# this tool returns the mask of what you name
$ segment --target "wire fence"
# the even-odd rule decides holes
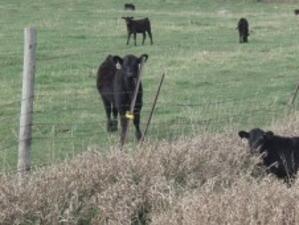
[[[89,148],[95,148],[105,152],[109,146],[119,144],[119,132],[111,133],[107,132],[107,123],[105,111],[99,94],[95,91],[89,93],[71,92],[62,96],[37,93],[34,97],[33,123],[29,124],[32,128],[32,167],[37,168],[70,158],[77,154],[85,151]],[[249,128],[269,125],[274,121],[285,116],[296,107],[290,108],[288,102],[292,93],[288,91],[277,96],[269,96],[256,91],[255,93],[228,98],[205,97],[197,101],[169,99],[163,98],[159,99],[149,131],[146,138],[153,141],[166,140],[171,141],[183,136],[189,136],[207,132],[221,132],[231,128]],[[2,138],[0,142],[0,171],[16,171],[19,121],[20,113],[20,105],[23,100],[6,102],[0,106],[3,110],[0,116],[0,134]],[[145,91],[146,98],[141,113],[141,127],[145,127],[145,123],[150,113],[153,93]],[[133,126],[130,127],[128,143],[136,143]]]

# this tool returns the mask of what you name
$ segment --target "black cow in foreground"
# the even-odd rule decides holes
[[[113,85],[114,99],[117,109],[120,115],[121,129],[121,144],[124,144],[125,134],[128,124],[128,118],[126,118],[126,112],[130,111],[130,106],[136,86],[139,74],[141,62],[146,62],[148,58],[148,54],[144,54],[139,57],[132,55],[127,55],[121,59],[118,55],[114,57],[114,61],[120,65],[120,69],[116,72],[114,81]],[[133,122],[136,129],[135,133],[137,140],[140,140],[142,136],[142,133],[140,129],[140,115],[143,103],[142,98],[143,93],[142,82],[140,84],[133,113]]]
[[[266,132],[259,128],[255,128],[248,132],[244,131],[239,131],[239,136],[248,140],[249,147],[252,154],[256,153],[261,154],[261,158],[264,166],[266,167],[268,172],[275,174],[279,178],[283,178],[287,183],[293,181],[298,169],[299,165],[299,137],[284,137],[276,135],[271,131]]]
[[[121,125],[121,144],[124,144],[125,133],[128,125],[128,119],[125,114],[130,110],[130,106],[138,79],[141,62],[146,62],[148,58],[148,54],[144,54],[139,57],[132,55],[127,55],[122,58],[118,56],[111,56],[109,55],[99,68],[97,76],[97,86],[103,100],[106,111],[108,122],[108,131],[113,131],[117,130],[117,115],[119,112]],[[142,133],[140,129],[140,115],[142,107],[142,94],[143,96],[142,82],[140,84],[133,113],[133,120],[136,130],[136,137],[138,141],[142,137]],[[111,120],[111,108],[115,119]]]
[[[299,9],[295,9],[294,12],[295,15],[299,15]]]
[[[238,23],[237,30],[238,28],[239,36],[239,42],[242,43],[246,43],[248,42],[249,30],[249,24],[246,18],[241,18]]]
[[[124,5],[124,9],[127,10],[133,10],[134,12],[135,8],[135,5],[131,3],[125,3]]]
[[[114,60],[112,55],[108,55],[104,62],[99,66],[97,73],[97,79],[96,86],[97,84],[97,89],[102,98],[102,99],[105,109],[107,117],[107,131],[110,132],[117,131],[117,120],[118,112],[114,101],[113,84],[114,79],[116,71],[117,71],[116,64]],[[113,114],[113,120],[111,117],[112,112]]]
[[[151,42],[151,44],[153,44],[150,20],[147,18],[136,20],[134,20],[134,17],[122,17],[125,21],[126,22],[128,35],[127,41],[127,45],[129,44],[130,38],[133,33],[134,37],[134,42],[136,47],[136,37],[137,33],[141,33],[143,34],[143,38],[142,45],[143,45],[146,38],[146,32],[147,32],[150,38]]]

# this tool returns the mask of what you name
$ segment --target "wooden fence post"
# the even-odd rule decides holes
[[[19,135],[18,158],[18,171],[22,177],[31,167],[31,156],[32,122],[33,107],[34,91],[34,84],[36,56],[35,57],[36,47],[36,28],[24,28],[24,56],[22,89],[21,106],[20,120]]]

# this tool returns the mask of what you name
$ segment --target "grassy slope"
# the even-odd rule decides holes
[[[124,1],[92,0],[85,1],[73,0],[62,1],[58,0],[46,1],[39,0],[25,1],[10,0],[0,2],[0,53],[1,78],[0,87],[0,122],[0,165],[4,168],[14,166],[16,161],[16,142],[21,80],[23,40],[23,28],[32,24],[38,28],[38,55],[36,79],[36,94],[34,124],[33,158],[35,164],[48,162],[85,149],[88,145],[115,143],[118,139],[117,135],[108,136],[105,131],[105,119],[102,105],[95,89],[95,72],[100,62],[109,54],[124,55],[130,53],[139,54],[148,53],[150,57],[144,73],[145,103],[143,118],[147,117],[151,102],[161,73],[165,71],[167,76],[153,123],[151,138],[170,137],[206,129],[214,131],[229,125],[235,127],[249,127],[269,124],[273,118],[281,115],[289,94],[293,89],[298,76],[299,60],[297,56],[299,49],[297,37],[299,32],[298,19],[293,14],[294,4],[265,4],[245,2],[239,3],[218,1],[141,1],[136,1],[137,11],[132,13],[122,11]],[[125,46],[126,32],[124,22],[119,18],[125,15],[133,15],[137,17],[149,16],[152,22],[154,45],[150,46],[147,40],[145,46]],[[238,19],[243,16],[249,19],[252,31],[249,45],[239,45],[235,28]],[[182,107],[177,104],[199,104],[194,107]]]

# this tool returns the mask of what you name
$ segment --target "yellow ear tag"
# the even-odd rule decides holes
[[[125,117],[130,120],[133,120],[134,118],[134,114],[128,111],[127,110]]]

